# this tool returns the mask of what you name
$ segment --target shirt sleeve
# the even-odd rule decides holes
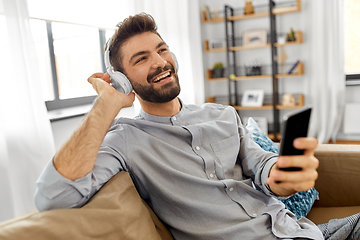
[[[35,195],[35,204],[39,211],[43,211],[58,208],[71,208],[80,207],[86,203],[94,193],[95,188],[91,185],[91,172],[84,177],[76,180],[72,181],[64,177],[58,173],[53,164],[51,160],[36,182],[37,188]]]
[[[41,174],[36,183],[37,187],[35,195],[35,205],[39,211],[43,211],[52,209],[67,208],[77,208],[82,206],[87,203],[96,192],[112,177],[120,171],[128,171],[124,156],[114,144],[118,146],[121,145],[121,137],[115,132],[109,132],[106,136],[97,156],[96,162],[91,172],[85,176],[74,181],[68,179],[64,177],[56,170],[52,160],[50,162]],[[115,137],[117,141],[113,141]]]
[[[266,179],[267,179],[272,166],[277,162],[278,156],[277,154],[263,150],[260,146],[251,139],[251,134],[239,121],[240,146],[240,150],[239,155],[238,162],[241,166],[243,170],[243,174],[247,177],[251,178],[257,188],[262,190],[266,194],[272,196],[277,196],[272,193],[269,187],[266,183]]]

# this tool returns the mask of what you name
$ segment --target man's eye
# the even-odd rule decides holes
[[[162,48],[164,49],[160,49],[159,52],[159,53],[164,52],[168,51],[167,50],[167,48]]]
[[[142,57],[138,59],[135,63],[138,63],[146,59],[146,57]]]

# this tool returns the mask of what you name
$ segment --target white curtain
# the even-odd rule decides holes
[[[35,47],[33,43],[29,26],[29,20],[26,0],[0,0],[0,29],[1,33],[0,44],[0,70],[1,74],[0,87],[0,189],[1,193],[0,200],[0,221],[4,220],[33,211],[35,208],[33,199],[36,187],[35,182],[42,170],[53,155],[55,150],[51,128],[44,102],[41,95],[41,89],[36,62]]]
[[[181,88],[180,98],[187,104],[195,104],[199,105],[204,103],[204,80],[202,60],[201,29],[200,31],[200,11],[198,1],[182,0],[174,0],[170,1],[166,0],[135,0],[134,2],[134,13],[146,12],[153,16],[158,26],[158,30],[163,39],[169,46],[171,51],[176,55],[179,65],[179,76]]]
[[[345,86],[344,53],[344,45],[343,4],[343,0],[318,0],[314,1],[307,1],[307,7],[310,11],[310,15],[308,19],[308,39],[310,46],[309,66],[306,71],[310,71],[309,78],[309,92],[311,97],[313,108],[312,118],[310,126],[309,135],[317,137],[320,143],[327,143],[331,138],[334,142],[342,121],[345,102]]]

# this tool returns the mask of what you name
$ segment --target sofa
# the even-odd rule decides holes
[[[44,212],[38,212],[19,217],[0,223],[0,239],[5,240],[28,239],[26,240],[59,239],[153,239],[165,240],[174,239],[166,227],[140,197],[137,192],[128,173],[122,172],[113,177],[86,205],[78,209],[57,209]],[[314,153],[320,162],[318,170],[319,176],[315,187],[319,193],[319,199],[314,204],[308,216],[313,221],[317,224],[325,223],[334,218],[342,218],[360,212],[360,193],[358,183],[360,179],[360,145],[320,144]]]

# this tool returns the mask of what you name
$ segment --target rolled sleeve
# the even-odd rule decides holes
[[[37,188],[35,195],[35,204],[39,211],[43,211],[52,209],[67,208],[77,208],[82,206],[87,203],[96,192],[112,177],[120,171],[128,171],[127,166],[124,160],[124,155],[116,147],[116,145],[121,145],[119,137],[120,135],[108,133],[98,153],[96,161],[92,171],[85,176],[74,181],[68,179],[62,176],[55,168],[53,164],[53,159],[46,167],[36,182]]]
[[[88,174],[82,178],[72,181],[62,176],[55,168],[51,160],[39,178],[36,183],[37,189],[35,195],[35,204],[39,211],[43,211],[56,208],[70,208],[79,207],[85,204],[92,195],[94,191],[92,189],[92,182],[91,177],[92,173]]]

